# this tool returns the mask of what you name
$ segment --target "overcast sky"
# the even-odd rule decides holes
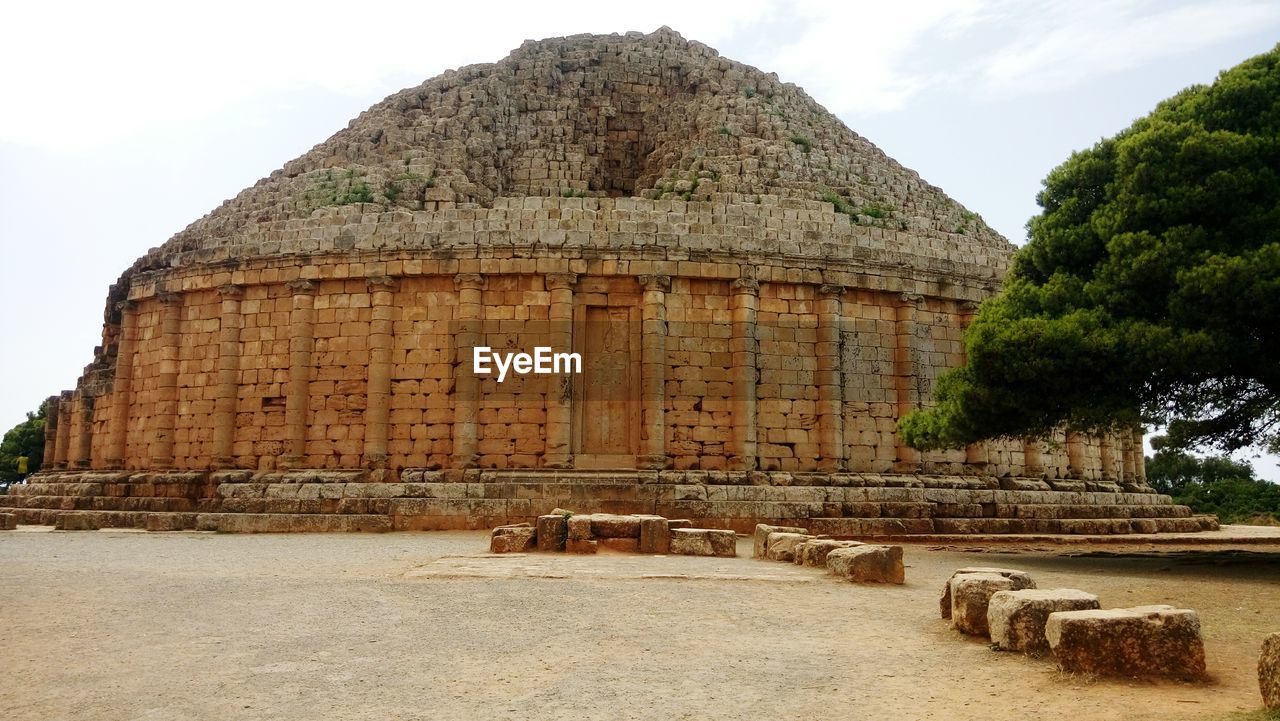
[[[5,279],[0,284],[0,430],[8,428],[58,390],[71,388],[100,339],[106,289],[138,256],[331,134],[374,102],[452,67],[499,60],[526,39],[592,32],[651,31],[663,25],[800,86],[852,128],[977,213],[1019,245],[1042,177],[1070,154],[1122,129],[1187,84],[1210,82],[1217,73],[1280,42],[1280,3],[1258,0],[1073,2],[1010,0],[836,2],[700,1],[497,3],[222,1],[205,5],[171,2],[27,2],[7,6],[0,39],[0,234]],[[1256,462],[1263,475],[1280,481],[1274,458]]]

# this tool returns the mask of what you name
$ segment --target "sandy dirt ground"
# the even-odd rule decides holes
[[[750,541],[742,540],[737,559],[623,556],[486,556],[487,537],[475,532],[367,535],[228,535],[105,531],[72,533],[21,530],[0,535],[0,717],[13,720],[498,719],[1123,719],[1127,721],[1211,718],[1260,706],[1254,667],[1263,636],[1280,628],[1280,556],[1265,553],[1132,556],[1058,556],[1045,552],[972,553],[907,546],[905,587],[859,586],[810,569],[750,559]],[[1050,660],[992,651],[981,641],[961,637],[937,616],[938,589],[954,568],[974,563],[1024,568],[1044,587],[1076,587],[1097,593],[1106,607],[1166,602],[1200,611],[1213,682],[1199,685],[1089,680],[1060,674]]]

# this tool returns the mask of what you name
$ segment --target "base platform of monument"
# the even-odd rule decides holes
[[[793,525],[800,521],[814,533],[845,537],[915,534],[1113,534],[1215,531],[1217,519],[1197,515],[1144,485],[1068,479],[890,474],[611,470],[404,470],[396,474],[381,470],[211,471],[61,471],[38,473],[0,498],[0,507],[17,515],[19,523],[49,525],[68,530],[124,527],[152,530],[211,530],[229,532],[297,532],[477,529],[528,521],[557,507],[583,512],[639,513],[691,519],[704,526],[750,532],[757,523]]]

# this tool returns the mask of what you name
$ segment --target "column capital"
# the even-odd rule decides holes
[[[666,292],[670,290],[671,284],[671,277],[668,275],[641,275],[637,277],[640,284],[646,291],[652,291],[654,290]]]
[[[137,303],[134,300],[126,299],[117,302],[114,304],[114,308],[121,313],[133,310],[137,307]]]
[[[959,303],[959,309],[965,312],[972,313],[977,311],[980,306],[980,301],[966,300]]]
[[[823,284],[819,286],[818,293],[819,297],[841,299],[847,291],[847,287],[842,285],[834,284]]]
[[[485,287],[485,276],[477,273],[461,273],[454,277],[455,288],[460,289],[470,289],[483,290]]]
[[[379,275],[366,278],[367,287],[371,290],[386,290],[390,291],[395,289],[397,283],[397,279],[386,275]]]
[[[299,278],[286,283],[294,295],[313,294],[318,290],[318,282],[311,279],[305,279]]]
[[[545,274],[544,280],[547,290],[562,290],[567,289],[572,290],[575,286],[579,277],[578,274],[570,272],[554,272]]]
[[[217,292],[220,296],[226,299],[234,299],[242,297],[244,290],[244,286],[233,284],[227,284],[217,287]]]
[[[902,292],[899,296],[900,301],[904,304],[918,306],[924,301],[924,296],[918,293]]]
[[[744,293],[757,294],[759,290],[759,283],[756,279],[748,278],[739,278],[731,282],[731,288],[737,293]]]
[[[164,290],[157,290],[154,297],[161,303],[167,305],[176,305],[181,303],[183,298],[182,293]]]

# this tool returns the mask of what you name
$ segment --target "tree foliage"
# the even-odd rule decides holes
[[[1119,134],[1075,154],[1049,174],[1037,199],[1044,211],[1029,222],[1030,242],[1017,252],[1001,293],[984,303],[965,336],[966,364],[943,375],[935,393],[936,407],[907,416],[899,425],[906,442],[920,448],[953,447],[992,437],[1042,436],[1061,425],[1082,430],[1100,430],[1153,422],[1168,426],[1170,447],[1213,446],[1227,451],[1251,445],[1280,446],[1280,186],[1280,51],[1279,47],[1222,73],[1212,85],[1189,87]]]
[[[1173,496],[1177,503],[1187,505],[1197,512],[1216,514],[1223,523],[1280,523],[1280,485],[1256,478],[1250,466],[1223,456],[1198,458],[1186,453],[1163,448],[1147,459],[1146,469],[1148,482],[1158,491]]]
[[[35,413],[27,412],[27,419],[6,432],[0,444],[0,485],[5,486],[22,480],[25,476],[38,470],[43,459],[45,418],[45,410],[43,406]],[[26,473],[20,472],[20,460],[23,456],[27,458]]]

